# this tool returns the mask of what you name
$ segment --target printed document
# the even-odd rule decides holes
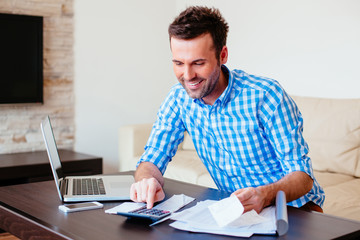
[[[171,220],[177,220],[169,225],[180,230],[225,235],[243,237],[249,237],[254,234],[275,234],[276,232],[275,207],[271,207],[265,208],[259,215],[255,211],[251,211],[244,214],[240,218],[228,225],[220,227],[214,218],[210,211],[209,206],[217,203],[219,201],[207,200],[198,203],[193,207],[172,215]]]

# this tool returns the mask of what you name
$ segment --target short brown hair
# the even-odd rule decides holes
[[[169,37],[171,40],[171,37],[182,39],[192,39],[206,33],[210,33],[214,44],[216,57],[219,59],[222,48],[226,45],[227,34],[229,28],[227,23],[223,17],[218,9],[198,6],[192,6],[183,11],[179,15],[170,25],[168,29]]]

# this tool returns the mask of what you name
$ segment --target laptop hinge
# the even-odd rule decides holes
[[[61,180],[60,181],[60,190],[63,195],[68,195],[68,181],[67,179],[63,179]]]

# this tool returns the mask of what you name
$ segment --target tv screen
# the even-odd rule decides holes
[[[43,103],[43,17],[7,14],[0,14],[0,99],[0,103],[4,104],[19,103]]]

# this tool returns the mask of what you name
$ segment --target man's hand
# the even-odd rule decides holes
[[[266,196],[257,188],[250,187],[248,188],[240,189],[231,194],[231,196],[236,196],[240,201],[244,207],[244,213],[253,209],[258,213],[260,213],[265,206],[265,202],[266,202],[265,198]]]
[[[165,196],[165,194],[163,190],[161,185],[156,178],[145,178],[131,185],[130,196],[132,201],[137,202],[145,202],[147,203],[147,207],[148,209],[152,208],[155,202],[163,200]]]
[[[161,173],[157,167],[153,163],[147,162],[142,162],[138,167],[136,171],[134,176],[136,181],[131,187],[130,192],[130,198],[135,202],[146,202],[148,209],[152,208],[155,202],[163,200],[165,198],[165,194],[162,188],[164,181],[163,177]]]
[[[285,191],[287,203],[299,198],[311,190],[313,184],[313,180],[304,172],[300,171],[296,171],[286,175],[278,181],[270,184],[257,187],[256,188],[252,187],[237,190],[231,194],[236,196],[244,206],[244,213],[253,209],[259,214],[263,208],[275,203],[276,194],[280,190]]]

